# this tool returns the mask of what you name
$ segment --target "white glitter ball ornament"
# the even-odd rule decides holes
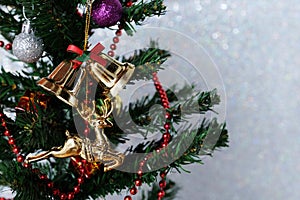
[[[22,32],[16,36],[14,40],[13,39],[12,48],[13,54],[21,61],[28,63],[32,63],[37,61],[42,56],[43,50],[43,40],[35,36],[33,31],[30,25],[30,21],[26,20],[28,21],[25,21],[22,28]]]

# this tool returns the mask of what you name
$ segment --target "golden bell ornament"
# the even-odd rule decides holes
[[[78,101],[77,96],[81,87],[81,85],[86,78],[88,73],[99,84],[102,89],[103,95],[108,95],[114,98],[118,93],[124,86],[129,80],[133,73],[135,68],[133,64],[127,63],[122,63],[101,52],[105,48],[99,43],[89,52],[85,53],[81,52],[78,54],[81,55],[74,60],[70,61],[64,61],[60,63],[48,77],[42,79],[37,82],[40,86],[49,91],[53,93],[60,99],[73,107],[78,107]],[[79,52],[78,48],[73,45],[70,45],[72,50],[76,49],[76,52]]]
[[[44,88],[44,89],[53,93],[60,99],[71,106],[76,107],[77,107],[78,103],[78,101],[76,97],[78,93],[82,83],[86,75],[85,69],[81,68],[76,68],[74,67],[75,63],[72,61],[64,61],[59,64],[49,76],[45,78],[43,78],[37,82],[38,85]]]
[[[86,68],[88,73],[91,74],[94,79],[99,83],[103,90],[104,94],[110,95],[113,97],[117,96],[118,92],[122,89],[129,80],[133,73],[135,68],[133,64],[127,63],[122,63],[105,54],[101,52],[95,54],[92,50],[91,55],[91,59],[89,59],[83,64]]]

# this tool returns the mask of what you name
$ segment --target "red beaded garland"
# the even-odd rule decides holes
[[[161,101],[164,108],[166,109],[170,108],[168,98],[166,93],[163,89],[160,82],[159,81],[156,73],[153,73],[153,79],[155,87],[157,91],[160,95]],[[154,155],[152,154],[148,154],[139,164],[140,168],[137,173],[139,177],[139,178],[134,181],[135,185],[136,186],[140,186],[142,185],[142,181],[140,178],[141,178],[143,173],[142,170],[143,166],[144,166],[146,161]],[[171,138],[171,136],[169,132],[170,126],[170,125],[167,121],[164,125],[164,127],[166,131],[163,135],[162,137],[163,141],[161,145],[163,147],[167,146]],[[165,195],[165,193],[163,189],[166,187],[166,183],[165,179],[166,173],[161,171],[160,175],[163,180],[159,181],[159,185],[161,189],[158,194],[158,200],[161,200]],[[130,189],[130,193],[131,195],[135,195],[137,193],[137,189],[138,188],[134,187]],[[165,116],[166,120],[171,120],[172,117],[170,113],[167,112]],[[126,200],[132,200],[131,196],[127,196],[123,199]],[[157,153],[159,153],[161,149],[159,146],[156,150]]]
[[[121,32],[122,27],[120,25],[119,28],[115,33],[116,36],[113,38],[113,44],[110,45],[110,51],[108,51],[108,55],[112,57],[116,55],[115,54],[114,50],[116,50],[117,46],[116,44],[119,42],[119,38],[122,34],[122,30]]]
[[[43,174],[41,174],[39,169],[34,168],[34,169],[31,169],[31,166],[30,164],[26,163],[24,163],[24,156],[23,156],[19,154],[20,150],[20,148],[15,145],[15,141],[13,137],[10,133],[8,129],[4,118],[2,117],[6,116],[2,113],[0,113],[0,117],[2,122],[2,126],[3,126],[5,130],[3,134],[9,137],[8,142],[13,147],[12,150],[16,155],[17,153],[17,161],[21,163],[22,163],[23,167],[28,168],[30,168],[32,172],[38,175],[40,179],[45,181],[48,188],[53,189],[52,192],[54,196],[57,196],[64,200],[65,199],[74,199],[74,195],[80,192],[80,184],[84,182],[84,177],[81,169],[81,171],[80,171],[82,176],[77,179],[78,183],[78,185],[74,187],[73,192],[69,193],[62,193],[59,189],[55,188],[52,187],[54,187],[54,183],[50,181],[47,181],[48,179],[47,175]],[[86,161],[84,160],[78,160],[81,161],[81,165],[86,163]],[[5,198],[0,198],[0,200],[4,199]]]
[[[12,49],[12,45],[13,44],[9,43],[4,46],[4,42],[2,41],[0,41],[0,47],[3,47],[7,50],[11,50]]]

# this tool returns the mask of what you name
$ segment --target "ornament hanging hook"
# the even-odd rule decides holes
[[[26,17],[25,10],[25,6],[22,7],[23,17],[27,20],[25,21],[29,21],[30,20]]]
[[[25,6],[22,7],[23,12],[23,16],[25,20],[24,24],[23,22],[22,31],[24,33],[29,33],[27,34],[33,33],[33,31],[30,24],[30,21],[27,17],[25,13]]]

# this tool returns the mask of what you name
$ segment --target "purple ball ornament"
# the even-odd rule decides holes
[[[95,0],[92,5],[92,18],[96,24],[97,24],[101,27],[107,27],[115,25],[121,18],[122,16],[123,9],[121,4],[119,0]]]

